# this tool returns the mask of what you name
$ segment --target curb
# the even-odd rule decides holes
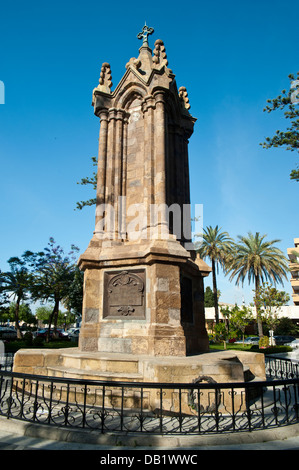
[[[159,435],[149,434],[141,435],[137,433],[127,434],[123,433],[111,434],[113,433],[102,434],[98,431],[87,429],[71,429],[31,423],[0,417],[0,429],[8,434],[16,434],[27,437],[43,440],[47,440],[78,444],[84,444],[98,446],[109,446],[116,447],[120,450],[125,447],[136,449],[140,447],[151,449],[167,448],[171,449],[178,448],[190,449],[198,447],[220,446],[243,445],[263,443],[274,441],[284,441],[290,438],[298,438],[298,449],[299,447],[299,423],[277,428],[261,430],[257,430],[250,432],[239,432],[223,434],[205,435],[192,435],[188,436],[184,435]]]

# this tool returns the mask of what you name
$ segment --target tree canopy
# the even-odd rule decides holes
[[[297,78],[292,74],[289,75],[290,85],[289,90],[282,90],[281,94],[276,97],[277,98],[267,100],[267,104],[263,111],[270,113],[276,110],[284,110],[284,117],[289,123],[285,131],[277,130],[273,137],[267,137],[261,145],[267,149],[274,147],[281,147],[293,152],[299,152],[299,109],[298,105],[299,101],[299,72],[297,72]],[[290,174],[290,178],[293,180],[299,181],[299,166],[297,169],[293,169]]]
[[[19,316],[21,302],[24,302],[29,296],[33,280],[32,268],[36,259],[37,254],[35,254],[27,250],[21,257],[12,257],[7,261],[10,267],[10,271],[0,273],[0,294],[6,294],[7,298],[12,298],[15,302],[15,307],[14,311],[15,323],[18,338],[22,338],[22,335],[19,324],[20,319]]]
[[[76,183],[79,184],[86,186],[87,185],[91,185],[94,191],[96,191],[97,185],[97,172],[93,171],[92,176],[90,177],[88,176],[84,178],[82,178],[80,182]],[[81,210],[85,207],[88,206],[92,206],[96,204],[96,198],[90,198],[90,199],[83,201],[77,202],[76,205],[76,209]],[[92,162],[93,166],[97,166],[97,158],[95,157],[91,157]]]
[[[260,235],[259,231],[253,235],[250,231],[247,236],[238,236],[239,242],[235,244],[234,253],[230,261],[230,265],[227,270],[230,274],[230,280],[236,278],[235,282],[238,286],[241,282],[243,285],[246,278],[250,284],[253,281],[255,285],[255,293],[259,292],[261,284],[267,281],[273,282],[274,284],[279,283],[283,284],[283,278],[287,279],[287,274],[289,270],[287,259],[281,250],[274,245],[280,241],[277,239],[269,241],[265,240],[266,235]],[[260,314],[257,303],[256,310],[259,333],[260,337],[263,335]]]
[[[69,311],[67,318],[70,319],[70,312],[73,315],[81,315],[82,311],[83,291],[83,274],[79,269],[76,263],[77,253],[79,249],[74,245],[71,246],[71,250],[66,254],[62,247],[56,244],[55,240],[51,237],[48,244],[43,251],[34,253],[30,251],[26,251],[21,257],[11,257],[8,261],[11,270],[4,272],[0,272],[0,316],[2,321],[6,319],[14,320],[19,339],[22,337],[19,321],[33,322],[25,303],[27,300],[35,301],[48,302],[51,304],[51,313],[47,318],[49,325],[49,333],[52,323],[56,329],[59,312],[59,308],[61,304]],[[9,304],[11,298],[14,302]]]
[[[76,255],[79,249],[73,244],[69,253],[65,253],[62,247],[56,244],[55,240],[51,236],[48,245],[40,255],[36,264],[36,269],[34,275],[34,283],[31,288],[31,296],[35,300],[49,301],[54,304],[52,312],[49,321],[49,335],[52,322],[55,330],[57,323],[60,303],[68,298],[71,287],[74,281],[75,274],[77,267],[75,263]]]
[[[216,273],[220,272],[219,271],[219,265],[225,269],[226,265],[227,258],[230,253],[233,246],[233,240],[230,238],[228,233],[221,230],[221,228],[217,226],[215,227],[209,226],[203,231],[202,238],[202,242],[199,244],[198,251],[202,259],[209,258],[212,264],[213,293],[214,298],[215,316],[216,324],[219,320],[218,295]]]

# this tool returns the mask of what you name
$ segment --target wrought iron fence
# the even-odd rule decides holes
[[[135,383],[70,379],[14,373],[2,367],[0,371],[0,415],[11,418],[37,423],[64,427],[96,430],[102,433],[121,432],[131,433],[182,434],[202,434],[244,431],[249,431],[287,425],[299,422],[299,383],[298,364],[284,359],[266,358],[267,381],[236,383],[194,383],[190,384],[178,383]]]
[[[266,375],[269,380],[274,379],[280,379],[299,378],[299,362],[291,359],[273,356],[265,356]]]

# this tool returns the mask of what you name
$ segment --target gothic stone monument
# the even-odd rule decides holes
[[[195,121],[189,111],[190,106],[185,88],[177,88],[174,74],[168,67],[164,44],[161,40],[156,40],[154,51],[149,48],[148,36],[153,30],[145,26],[139,36],[143,41],[138,58],[129,59],[123,78],[113,92],[109,64],[103,63],[98,87],[93,90],[93,105],[95,114],[100,118],[96,220],[94,234],[86,250],[79,259],[79,266],[84,272],[84,292],[82,324],[78,347],[59,349],[22,349],[17,352],[14,359],[14,372],[85,379],[118,380],[145,382],[192,382],[195,378],[207,377],[218,382],[244,381],[246,374],[261,378],[265,377],[264,355],[239,351],[209,352],[208,339],[205,327],[203,279],[212,271],[193,251],[190,236],[191,231],[188,156],[188,140],[192,134]],[[157,405],[153,397],[153,409]]]
[[[148,35],[154,31],[146,26],[138,36],[143,42],[139,50],[139,57],[130,59],[126,66],[126,72],[117,87],[112,92],[111,71],[108,62],[102,65],[99,84],[93,91],[94,114],[100,118],[96,221],[94,235],[87,249],[79,259],[79,268],[84,271],[84,298],[82,324],[79,342],[79,350],[155,355],[179,356],[208,350],[208,338],[205,328],[203,278],[209,274],[210,268],[192,252],[188,155],[188,140],[192,134],[195,121],[189,111],[190,106],[186,90],[183,86],[178,90],[173,72],[169,69],[164,45],[161,40],[156,40],[153,53],[148,44]]]

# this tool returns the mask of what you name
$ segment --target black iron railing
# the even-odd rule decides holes
[[[266,373],[267,379],[280,379],[299,378],[299,362],[297,361],[285,358],[273,356],[265,356]]]
[[[30,422],[65,427],[97,430],[102,433],[120,432],[133,433],[180,434],[204,434],[255,430],[283,426],[299,422],[299,375],[298,364],[289,360],[268,357],[266,361],[267,381],[236,383],[194,383],[190,384],[180,383],[136,383],[71,379],[14,373],[2,367],[0,371],[0,415]]]

